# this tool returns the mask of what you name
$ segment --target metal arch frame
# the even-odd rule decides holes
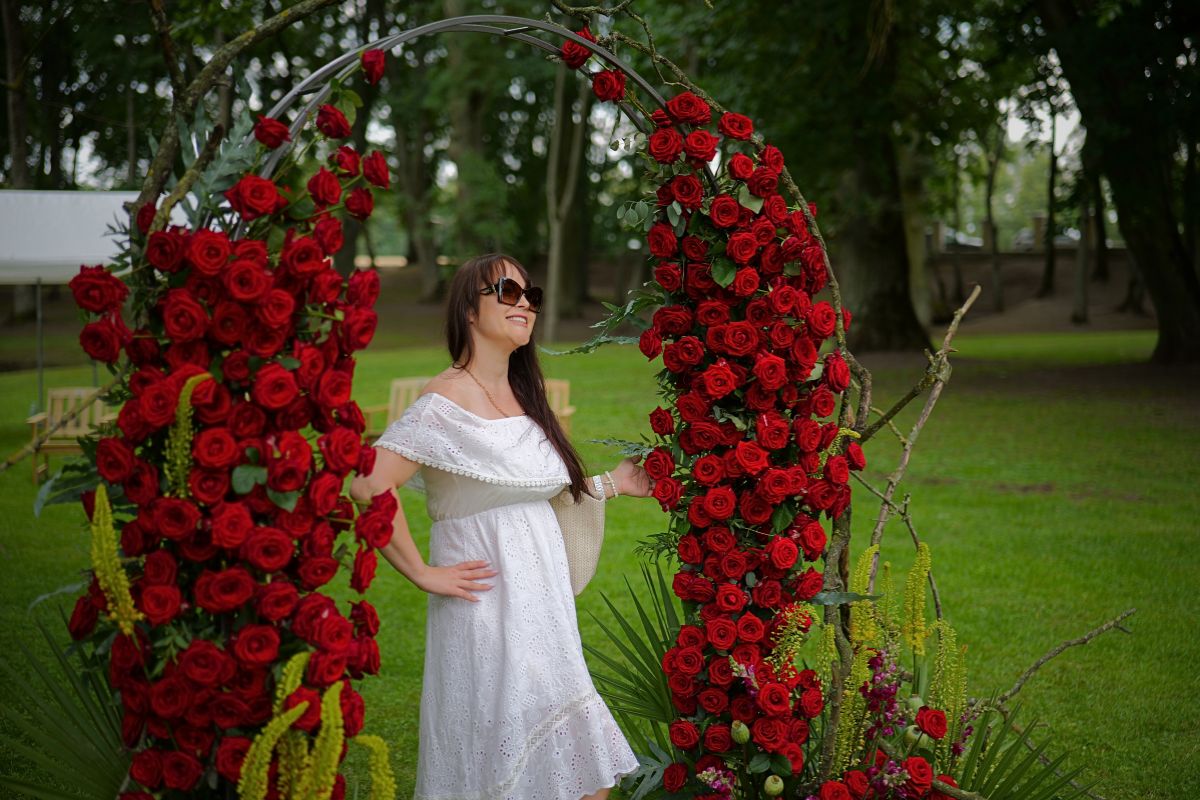
[[[468,15],[432,22],[361,46],[338,57],[312,73],[293,88],[271,108],[267,115],[276,119],[305,94],[316,91],[289,127],[293,142],[313,111],[328,98],[332,90],[330,81],[345,79],[358,68],[358,57],[364,51],[374,49],[390,51],[406,43],[426,35],[445,32],[474,32],[500,36],[524,42],[553,55],[559,55],[562,47],[528,34],[528,30],[536,30],[576,42],[627,76],[661,108],[665,108],[666,102],[660,93],[627,63],[608,50],[585,38],[554,23],[527,18],[504,15]],[[274,149],[259,171],[260,177],[269,178],[295,144]],[[643,134],[654,129],[655,124],[629,103],[621,102],[620,106]],[[705,164],[704,171],[711,185],[715,186],[715,180],[709,167]],[[248,134],[243,143],[248,145],[254,134]]]

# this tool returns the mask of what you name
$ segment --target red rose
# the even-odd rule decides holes
[[[734,491],[729,486],[720,486],[709,489],[703,496],[703,504],[706,511],[714,520],[725,520],[730,518],[736,510],[736,497]]]
[[[361,695],[351,687],[347,679],[343,684],[343,689],[339,697],[346,737],[356,736],[362,729],[365,715],[365,704]]]
[[[345,655],[334,654],[324,651],[317,651],[310,659],[306,674],[306,679],[310,684],[320,687],[325,687],[330,685],[341,678],[345,671],[347,663]]]
[[[145,235],[152,224],[157,211],[154,201],[148,201],[139,208],[136,217],[135,222],[138,229],[141,234]]]
[[[364,593],[373,581],[377,567],[377,556],[375,551],[361,546],[355,557],[351,577],[351,588],[360,594]]]
[[[121,439],[108,437],[100,440],[96,449],[96,462],[97,470],[103,479],[111,483],[124,482],[132,473],[136,457],[132,448]]]
[[[746,267],[738,270],[732,283],[729,288],[739,297],[747,297],[753,294],[758,288],[760,283],[760,279],[758,271],[752,268]]]
[[[240,554],[253,567],[264,572],[276,572],[285,568],[292,559],[294,544],[291,537],[276,528],[262,526],[254,529],[241,545]]]
[[[700,691],[697,696],[698,704],[706,711],[712,714],[719,714],[726,710],[729,706],[729,698],[726,692],[718,688],[710,686]]]
[[[659,436],[665,436],[675,432],[675,428],[674,418],[670,412],[660,407],[656,407],[656,409],[650,414],[649,419],[652,430]]]
[[[587,61],[591,54],[590,49],[568,38],[561,47],[561,56],[566,65],[573,69],[578,69]],[[583,29],[575,32],[579,36],[594,43],[595,39],[586,25]]]
[[[788,382],[786,362],[778,356],[771,354],[762,354],[756,359],[753,369],[753,373],[763,388],[769,391],[775,391],[781,388]]]
[[[221,427],[207,429],[196,435],[193,441],[193,455],[197,463],[203,467],[215,469],[229,468],[237,464],[241,455],[236,441],[227,428]]]
[[[699,742],[699,732],[695,724],[686,720],[676,720],[669,725],[669,736],[672,744],[683,750],[694,749]]]
[[[328,557],[312,557],[303,561],[299,569],[299,576],[302,587],[307,590],[311,591],[329,582],[335,575],[339,565],[335,559]]]
[[[737,462],[748,474],[755,476],[763,472],[769,465],[768,452],[754,442],[742,441],[737,444],[734,452]]]
[[[295,586],[286,580],[276,579],[269,584],[259,587],[257,593],[256,607],[259,615],[268,621],[277,622],[290,617],[295,610],[299,601],[299,593]]]
[[[211,613],[224,613],[238,608],[253,596],[255,583],[249,572],[239,565],[216,572],[205,569],[197,579],[193,588],[196,605]]]
[[[290,131],[287,125],[276,119],[262,115],[258,115],[258,121],[254,127],[254,137],[262,144],[269,149],[274,149],[286,141],[291,141]]]
[[[90,635],[96,625],[99,610],[89,595],[84,595],[77,600],[68,624],[68,629],[72,639],[78,641]]]
[[[930,791],[933,779],[932,770],[928,762],[920,756],[912,756],[902,761],[902,766],[909,776],[904,786],[911,796],[918,797],[923,797]]]
[[[677,506],[682,495],[683,490],[683,486],[681,482],[674,478],[669,477],[656,481],[653,491],[653,495],[664,509],[672,509]]]
[[[708,454],[698,459],[693,465],[693,477],[703,485],[712,486],[723,480],[726,474],[723,462],[717,455]]]
[[[233,647],[233,654],[242,664],[252,667],[269,665],[277,658],[280,641],[279,632],[272,625],[250,624],[239,629],[234,638]]]
[[[643,467],[648,475],[656,481],[670,476],[676,468],[671,454],[665,449],[659,447],[653,449],[646,457],[643,463]]]
[[[795,563],[799,555],[799,550],[795,542],[784,536],[778,536],[770,541],[766,548],[766,553],[772,564],[777,568],[783,570],[790,569]]]
[[[211,520],[211,531],[212,543],[217,546],[231,549],[239,547],[246,539],[253,527],[253,521],[249,510],[243,503],[222,503],[213,510]]]
[[[730,650],[736,642],[737,630],[735,623],[725,617],[715,617],[705,622],[705,634],[710,644],[717,650]]]
[[[783,684],[776,682],[767,682],[760,685],[757,701],[759,705],[766,714],[775,715],[789,714],[791,707],[791,699],[789,690]]]
[[[664,259],[671,258],[678,251],[678,241],[671,226],[667,223],[659,222],[652,226],[647,235],[647,239],[650,251],[653,256]]]
[[[943,711],[923,705],[916,715],[916,725],[920,730],[934,739],[942,739],[947,733],[947,720]]]
[[[657,162],[667,164],[674,162],[683,150],[684,139],[675,127],[664,127],[658,129],[648,137],[648,152]]]
[[[684,786],[687,780],[688,774],[687,766],[682,763],[673,763],[666,767],[663,774],[663,788],[668,792],[676,792]]]
[[[187,753],[178,751],[166,752],[163,758],[163,782],[166,788],[186,791],[190,790],[198,783],[203,771],[203,767],[195,757]]]
[[[785,741],[787,733],[787,727],[782,720],[777,717],[764,716],[754,720],[751,726],[752,739],[769,752],[777,752]]]
[[[130,776],[136,782],[149,789],[155,789],[160,785],[162,778],[162,760],[160,750],[149,748],[135,754],[132,758],[130,768]]]
[[[307,189],[317,209],[338,203],[341,197],[342,187],[336,176],[323,166],[307,181]]]
[[[753,234],[745,231],[740,231],[731,235],[727,243],[726,252],[733,260],[740,264],[747,264],[752,260],[758,249],[759,245]]]
[[[684,150],[688,157],[700,161],[711,161],[715,156],[719,139],[701,128],[693,131],[686,136],[684,143]]]
[[[733,155],[730,159],[728,169],[730,175],[733,179],[744,181],[752,175],[754,170],[754,165],[752,160],[748,157],[740,153]]]
[[[374,305],[380,294],[380,279],[378,271],[374,269],[358,269],[349,277],[347,292],[347,301],[354,305],[368,308]]]
[[[832,391],[836,393],[844,391],[850,385],[850,369],[839,351],[835,351],[825,356],[823,378]]]
[[[601,101],[617,101],[622,99],[625,93],[626,78],[624,73],[616,70],[604,69],[592,75],[592,86],[595,96]]]
[[[756,168],[745,182],[752,195],[765,198],[775,193],[778,188],[778,173],[762,166]]]
[[[714,198],[710,207],[709,215],[714,225],[720,228],[728,228],[736,225],[740,214],[740,205],[735,198],[726,194],[721,194]]]
[[[316,728],[320,721],[320,713],[321,697],[317,692],[307,686],[302,686],[293,691],[284,701],[283,710],[288,710],[303,703],[307,703],[305,709],[299,718],[293,723],[292,727],[301,730],[310,732]]]
[[[843,783],[835,781],[827,781],[822,786],[819,792],[819,800],[853,800],[848,788]]]
[[[185,257],[198,274],[212,276],[219,274],[226,264],[232,251],[232,247],[227,235],[223,232],[203,229],[193,234],[188,244]]]
[[[340,221],[332,217],[324,217],[315,224],[312,235],[326,256],[332,255],[341,250],[344,244],[343,226]]]
[[[639,349],[647,359],[653,359],[662,352],[662,342],[660,334],[652,328],[648,328],[639,335]]]
[[[341,333],[344,347],[347,352],[352,352],[367,347],[374,335],[378,320],[376,312],[370,309],[355,307],[347,310],[342,326]]]
[[[836,322],[836,313],[831,304],[826,301],[822,301],[812,306],[806,318],[806,323],[811,336],[815,339],[820,340],[826,339],[834,333]]]
[[[175,342],[185,342],[202,337],[208,327],[209,320],[204,309],[188,291],[183,289],[170,289],[163,307],[163,320],[166,333]]]
[[[337,370],[327,372],[321,376],[315,394],[315,398],[321,405],[329,407],[337,407],[349,402],[351,393],[351,378],[347,373]]]
[[[242,177],[233,187],[223,193],[234,210],[248,221],[273,213],[287,206],[287,200],[279,192],[277,186],[271,181],[252,174]]]
[[[731,138],[742,140],[748,140],[753,132],[753,123],[749,118],[743,115],[730,112],[725,112],[718,122],[718,130],[723,134]]]
[[[153,585],[144,587],[138,599],[138,608],[145,614],[148,621],[153,625],[162,625],[174,619],[180,611],[182,599],[179,588],[174,585]]]
[[[318,130],[330,139],[337,139],[344,138],[350,135],[351,131],[350,125],[345,116],[339,109],[329,104],[323,104],[318,111],[316,122]]]
[[[252,392],[255,402],[268,409],[277,410],[282,408],[289,404],[298,394],[298,389],[293,374],[277,363],[269,363],[260,369],[255,378]]]
[[[201,515],[199,511],[194,504],[181,498],[160,498],[155,503],[153,509],[153,521],[160,534],[166,538],[176,541],[184,539],[194,531]]]
[[[748,599],[745,591],[735,584],[723,583],[716,590],[715,603],[722,612],[733,613],[741,611],[747,603]]]
[[[352,216],[360,220],[364,220],[369,217],[373,210],[374,203],[372,194],[368,189],[361,187],[355,187],[351,192],[345,203],[345,209]]]
[[[368,182],[383,189],[388,189],[390,185],[390,175],[386,160],[383,154],[378,151],[374,151],[363,161],[363,174]]]
[[[97,313],[102,313],[118,310],[128,294],[128,288],[124,282],[114,276],[102,265],[94,266],[81,266],[80,271],[68,284],[77,305],[85,310]]]
[[[693,174],[678,175],[669,183],[673,195],[683,208],[693,210],[699,208],[704,195],[704,190],[699,180]]]
[[[781,151],[775,145],[766,145],[759,155],[759,159],[762,164],[772,171],[777,174],[783,170],[784,164],[784,159]],[[815,207],[810,203],[810,210]],[[815,211],[812,211],[814,217],[816,216]]]
[[[231,783],[239,782],[245,757],[252,743],[250,738],[235,736],[225,736],[218,744],[215,762],[215,766],[219,775]]]
[[[697,125],[708,125],[711,121],[711,109],[705,101],[690,91],[684,91],[667,102],[666,111],[675,121]]]
[[[375,49],[367,49],[361,54],[360,59],[363,71],[367,81],[371,85],[375,85],[382,78],[385,67],[385,54],[383,50]]]
[[[704,735],[704,746],[707,751],[717,753],[726,752],[732,748],[733,743],[730,731],[730,726],[722,723],[708,725]]]
[[[699,382],[701,390],[710,398],[715,400],[724,397],[736,389],[737,383],[736,377],[726,362],[722,359],[709,367],[700,375]]]
[[[187,241],[186,235],[176,228],[172,228],[167,230],[157,231],[151,234],[147,242],[145,254],[147,261],[158,270],[165,272],[176,272],[181,264]]]
[[[102,320],[86,324],[80,334],[80,343],[83,350],[93,359],[107,363],[112,363],[119,357],[121,348],[127,337],[123,324],[119,324],[112,318],[107,317]]]
[[[739,640],[749,643],[756,643],[762,640],[766,632],[765,627],[761,619],[752,614],[743,614],[738,620],[737,624],[738,636]]]
[[[836,401],[828,386],[824,385],[820,385],[813,392],[810,397],[810,401],[812,412],[816,417],[826,417],[832,414],[835,409]]]

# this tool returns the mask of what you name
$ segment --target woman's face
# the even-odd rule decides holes
[[[529,300],[523,294],[515,307],[498,302],[496,293],[480,294],[479,312],[474,326],[478,335],[483,338],[510,345],[512,350],[529,343],[537,316],[529,307]],[[505,261],[503,275],[523,287],[527,286],[518,269],[511,262]],[[476,291],[485,287],[477,286]]]

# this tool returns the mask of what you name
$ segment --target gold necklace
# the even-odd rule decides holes
[[[465,365],[462,368],[481,388],[492,404],[503,417],[509,416],[497,403],[487,387],[482,384]]]

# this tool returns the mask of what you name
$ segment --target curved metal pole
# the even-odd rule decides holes
[[[559,55],[561,47],[527,34],[527,30],[538,30],[576,42],[627,75],[660,107],[665,107],[666,101],[648,81],[612,52],[559,25],[539,20],[505,15],[471,15],[436,21],[371,42],[341,55],[315,71],[294,87],[270,109],[266,116],[277,118],[302,96],[320,87],[288,128],[294,139],[312,111],[325,101],[332,90],[330,81],[344,79],[355,71],[360,54],[368,49],[390,50],[426,35],[444,32],[478,32],[522,41],[553,55]],[[259,171],[260,176],[269,177],[291,148],[281,147],[273,151]],[[628,103],[619,104],[640,131],[646,132],[655,126]],[[249,143],[253,135],[248,133],[245,143]],[[511,28],[495,27],[509,24]]]

